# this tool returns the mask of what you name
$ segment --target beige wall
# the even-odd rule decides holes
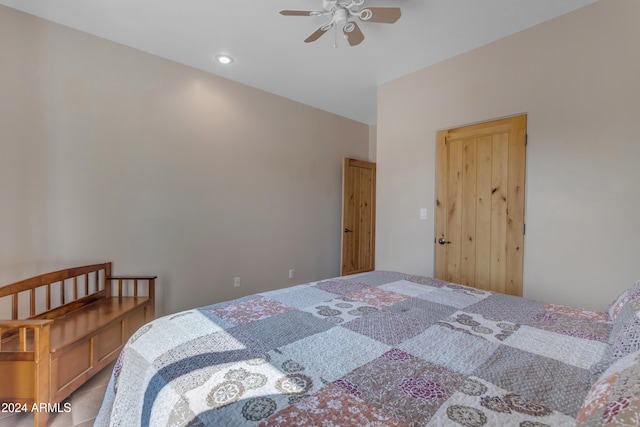
[[[527,179],[524,295],[530,298],[602,309],[622,290],[640,279],[640,94],[640,3],[636,0],[602,0],[589,6],[475,50],[383,85],[379,88],[377,136],[378,192],[377,267],[430,275],[433,273],[435,145],[436,130],[522,113],[528,113]],[[428,221],[418,220],[418,211],[421,206],[429,207]]]
[[[368,156],[370,162],[376,162],[377,136],[377,125],[373,124],[375,125],[369,125],[369,152]]]
[[[0,234],[0,279],[5,283],[51,268],[87,261],[113,260],[116,272],[159,274],[159,313],[169,312],[339,274],[341,201],[341,166],[343,157],[369,158],[369,126],[362,124],[5,8],[0,6]],[[241,277],[241,288],[233,289],[233,277]],[[287,279],[290,268],[295,269],[295,279]]]

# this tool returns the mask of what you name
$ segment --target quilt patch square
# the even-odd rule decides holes
[[[364,281],[371,286],[377,287],[388,283],[395,282],[401,280],[410,280],[410,275],[403,273],[391,271],[377,270],[366,274],[366,279],[362,281]],[[354,280],[360,280],[358,277]]]
[[[324,332],[315,334],[289,344],[278,349],[284,356],[299,363],[324,381],[331,382],[343,376],[358,367],[369,362],[390,349],[390,346],[338,326]],[[332,343],[328,347],[327,343]]]
[[[405,300],[410,297],[406,295],[384,290],[376,287],[372,287],[370,288],[362,289],[357,291],[348,293],[344,295],[347,298],[380,308],[384,308]]]
[[[406,280],[410,282],[426,285],[438,288],[447,285],[452,283],[442,280],[430,277],[423,276],[417,275],[407,275]]]
[[[233,328],[227,330],[235,339],[246,347],[251,349],[255,352],[262,354],[282,346],[304,338],[327,330],[333,327],[330,323],[322,320],[308,313],[298,310],[294,310],[275,316],[270,317],[258,322],[249,323]]]
[[[411,426],[417,426],[424,425],[437,410],[465,381],[465,376],[442,367],[425,361],[394,348],[368,364],[352,372],[334,383],[370,404],[379,408],[385,413],[392,415]]]
[[[220,331],[205,335],[186,342],[180,345],[172,347],[156,358],[153,362],[154,368],[166,370],[168,366],[170,370],[174,370],[183,369],[188,371],[191,367],[187,366],[178,366],[175,362],[180,361],[186,358],[192,358],[208,354],[212,354],[211,359],[216,360],[221,364],[234,362],[255,353],[252,349],[243,342],[235,337],[228,331]],[[173,378],[172,374],[167,378]]]
[[[406,427],[404,423],[366,403],[338,387],[330,384],[315,394],[271,416],[259,426],[263,427],[292,426],[385,426]]]
[[[211,309],[216,315],[230,322],[235,325],[240,325],[265,319],[272,316],[296,309],[275,300],[263,297],[258,297],[253,299],[243,301],[236,304],[230,304],[220,307],[215,307]]]
[[[478,368],[471,374],[494,384],[506,390],[575,418],[580,407],[589,389],[589,371],[558,361],[515,348],[502,345]]]
[[[377,307],[372,306],[362,302],[343,297],[344,298],[337,298],[317,304],[317,305],[305,308],[304,311],[308,312],[320,318],[332,323],[337,324],[345,323],[362,316],[380,311]]]
[[[470,335],[479,337],[495,343],[500,343],[504,341],[516,331],[520,329],[521,325],[506,321],[498,321],[486,318],[480,314],[458,311],[452,315],[439,321],[438,325],[454,330],[463,332]]]
[[[547,311],[551,312],[560,313],[570,316],[584,319],[596,322],[605,323],[609,323],[610,321],[608,314],[604,312],[590,310],[554,304],[548,304],[543,308]]]
[[[263,296],[280,302],[288,306],[293,307],[298,309],[302,309],[322,302],[334,298],[335,294],[324,291],[313,286],[300,285],[295,287],[276,291],[273,291],[261,294]]]
[[[430,301],[442,304],[446,304],[461,309],[476,303],[482,300],[490,295],[490,293],[482,292],[477,293],[468,291],[466,287],[451,287],[446,285],[437,289],[433,292],[426,293],[418,296],[420,298]]]
[[[505,344],[513,347],[549,358],[555,359],[570,365],[584,369],[588,369],[595,363],[601,360],[607,348],[605,343],[592,340],[563,335],[523,325],[520,329],[514,332],[509,338],[505,340]]]
[[[455,332],[437,324],[432,326],[422,333],[400,344],[398,348],[432,363],[442,365],[453,371],[468,375],[487,360],[487,359],[500,345],[478,337],[472,336],[464,332]],[[433,345],[438,345],[438,352],[433,352]]]
[[[379,289],[413,297],[426,293],[439,289],[435,287],[423,285],[405,280],[399,280],[401,281],[392,282],[378,287]]]
[[[160,342],[176,347],[205,335],[222,331],[229,326],[226,322],[222,321],[225,327],[220,326],[198,310],[191,310],[177,314],[165,316],[157,319],[154,323],[150,323],[142,327],[136,331],[129,341],[129,345],[134,349],[144,349],[143,353],[148,359],[150,363],[163,353],[162,348],[154,344]],[[181,333],[168,333],[172,330],[177,330]]]
[[[127,410],[127,403],[131,402],[135,396],[144,396],[148,393],[155,398],[158,394],[164,391],[169,398],[173,398],[176,394],[170,387],[166,387],[167,383],[161,379],[152,383],[151,379],[156,377],[156,373],[144,355],[132,349],[125,353],[121,353],[116,362],[110,383],[114,387],[113,392],[115,392],[115,403],[120,403],[113,406],[112,422],[117,425],[127,425],[127,417],[131,414]],[[135,376],[137,380],[130,383],[125,380],[131,376]]]
[[[560,306],[546,305],[544,311],[537,314],[528,322],[529,326],[573,337],[581,338],[606,343],[611,331],[611,324],[599,320],[591,320],[583,315],[569,312],[567,309],[556,309]]]
[[[445,317],[450,315],[456,311],[455,307],[425,300],[418,297],[410,298],[386,308],[386,311],[403,314],[404,316],[415,317],[424,323],[425,326],[432,324]]]
[[[500,426],[539,426],[572,427],[576,424],[573,418],[533,401],[528,400],[516,394],[511,393],[491,383],[476,377],[468,377],[465,382],[439,409],[428,425],[441,426],[449,425]]]
[[[495,293],[490,295],[482,300],[465,308],[466,312],[481,314],[486,318],[490,319],[507,321],[520,324],[525,324],[537,314],[544,311],[543,304],[538,302],[504,294]]]
[[[407,316],[400,312],[386,311],[382,311],[367,315],[351,321],[341,326],[346,328],[375,340],[391,346],[395,346],[419,334],[426,328],[437,320],[418,316]]]
[[[344,295],[366,289],[370,288],[371,286],[367,284],[356,282],[344,280],[328,280],[317,283],[314,287],[325,291],[335,295]]]

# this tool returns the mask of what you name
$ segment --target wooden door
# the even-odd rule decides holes
[[[341,276],[375,270],[375,205],[376,183],[376,167],[374,163],[345,158],[343,164],[343,203],[341,257]]]
[[[435,262],[436,278],[488,290],[521,296],[523,260],[526,135],[526,115],[437,132],[437,177]]]

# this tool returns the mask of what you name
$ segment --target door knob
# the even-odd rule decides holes
[[[353,231],[347,228],[344,228],[344,232],[347,233],[347,232],[351,232]]]
[[[438,239],[438,241],[439,245],[450,244],[451,242],[452,241],[448,241],[443,238]]]

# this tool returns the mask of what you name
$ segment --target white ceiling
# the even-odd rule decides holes
[[[278,14],[280,9],[321,10],[322,0],[0,0],[1,4],[135,48],[368,124],[376,123],[376,86],[596,1],[592,0],[366,0],[364,5],[401,7],[403,15],[396,24],[361,23],[361,28],[367,39],[360,45],[351,48],[344,39],[338,39],[338,47],[334,48],[334,31],[330,31],[314,43],[307,44],[302,41],[328,19],[320,17],[289,17]],[[236,59],[230,67],[219,64],[212,59],[218,53],[228,53]]]

